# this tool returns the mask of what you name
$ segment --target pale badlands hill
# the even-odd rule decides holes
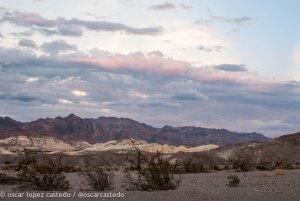
[[[219,146],[212,144],[193,147],[178,146],[166,145],[168,144],[149,143],[145,141],[130,139],[117,141],[117,140],[110,141],[105,143],[99,143],[91,144],[87,142],[83,141],[65,141],[51,137],[39,137],[17,136],[6,138],[0,141],[0,154],[14,154],[14,153],[26,150],[34,150],[44,152],[51,154],[58,153],[62,153],[70,155],[80,155],[93,154],[98,152],[111,151],[123,152],[132,151],[138,149],[142,151],[147,152],[153,153],[158,151],[167,154],[167,153],[188,152],[201,152],[206,151],[217,148]]]

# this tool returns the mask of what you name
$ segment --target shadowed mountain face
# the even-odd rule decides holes
[[[300,156],[300,132],[292,134],[286,135],[264,142],[258,143],[244,143],[232,145],[225,146],[209,151],[216,154],[222,158],[226,159],[231,158],[243,158],[250,161],[252,163],[259,163],[269,161],[280,161],[295,162],[299,162]]]
[[[222,145],[239,143],[253,141],[259,142],[268,140],[269,138],[257,133],[239,133],[233,132],[223,129],[212,129],[197,127],[174,127],[166,126],[162,128],[157,128],[126,118],[102,117],[95,119],[87,118],[83,119],[72,114],[64,118],[60,117],[41,119],[26,123],[17,122],[7,117],[3,118],[0,118],[0,138],[6,137],[9,135],[41,135],[52,136],[64,139],[82,139],[91,142],[105,142],[111,140],[119,140],[131,138],[148,141],[149,142],[165,143],[171,145],[180,145],[195,146],[205,144],[213,144]]]

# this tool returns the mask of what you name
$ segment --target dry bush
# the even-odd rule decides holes
[[[0,184],[11,185],[12,185],[18,182],[18,179],[14,177],[8,175],[4,173],[0,173]]]
[[[21,183],[18,187],[19,190],[28,190],[49,191],[60,191],[69,190],[70,188],[69,182],[67,181],[65,176],[62,173],[58,172],[51,172],[53,171],[47,172],[42,172],[44,173],[39,172],[33,167],[26,167],[28,168],[23,168],[18,174],[18,179]]]
[[[33,156],[27,157],[19,163],[19,172],[17,177],[20,182],[18,189],[23,190],[28,190],[51,191],[60,191],[69,190],[70,188],[69,182],[65,179],[67,178],[62,173],[64,166],[50,158],[46,158],[40,162]]]
[[[127,190],[153,191],[162,190],[175,190],[178,186],[181,180],[176,178],[172,173],[172,168],[169,162],[163,159],[162,154],[158,152],[156,156],[146,159],[147,157],[143,155],[141,151],[137,149],[137,157],[135,161],[131,161],[131,168],[124,172],[123,184]],[[131,169],[134,172],[130,172]]]
[[[229,175],[231,176],[227,177],[228,181],[228,186],[231,187],[237,187],[239,185],[240,181],[239,177],[236,175]]]
[[[191,159],[187,159],[189,160],[185,160],[181,163],[183,163],[184,173],[201,173],[209,171],[203,167],[205,166],[200,162],[194,161]]]
[[[250,160],[249,158],[244,156],[245,157],[234,156],[236,157],[232,157],[228,159],[230,164],[232,165],[233,169],[241,172],[246,172],[250,170],[251,168]]]
[[[114,187],[113,179],[114,175],[112,171],[110,170],[105,170],[105,169],[101,167],[97,167],[97,168],[92,169],[84,173],[84,175],[87,181],[92,188],[92,189],[97,191],[112,190]]]
[[[261,160],[261,162],[255,165],[255,169],[262,171],[266,171],[273,170],[276,168],[276,164],[275,162],[271,162],[266,160]]]

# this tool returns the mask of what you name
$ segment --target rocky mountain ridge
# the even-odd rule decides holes
[[[133,138],[139,140],[144,140],[150,143],[154,143],[174,145],[196,146],[208,144],[215,144],[220,146],[229,144],[233,144],[253,141],[260,142],[269,140],[270,139],[261,134],[257,133],[244,133],[232,132],[225,129],[214,129],[190,126],[178,127],[165,126],[162,128],[155,128],[146,124],[138,122],[128,118],[104,117],[100,117],[96,119],[88,118],[81,118],[73,114],[66,117],[61,117],[41,119],[34,121],[24,123],[16,121],[8,117],[0,118],[0,138],[19,135],[34,136],[50,136],[61,139],[76,140],[82,140],[91,143],[96,143],[105,142],[113,140],[120,140]]]

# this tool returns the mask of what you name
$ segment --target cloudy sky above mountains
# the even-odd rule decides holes
[[[268,136],[275,136],[300,130],[300,25],[299,0],[278,1],[196,0],[145,1],[139,0],[63,0],[0,0],[0,116],[8,116],[24,122],[43,117],[65,116],[72,112],[82,117],[114,116],[127,117],[156,126],[171,125],[175,126],[190,125],[219,128],[225,128],[236,131],[261,132]]]

